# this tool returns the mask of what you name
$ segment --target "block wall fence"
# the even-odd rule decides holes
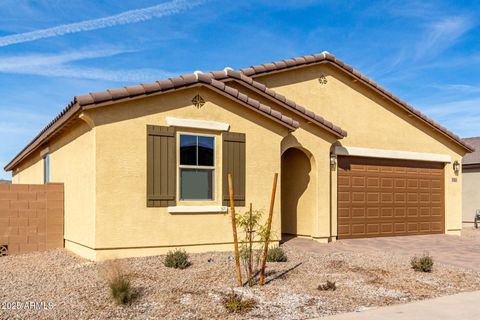
[[[11,255],[64,247],[64,188],[63,184],[52,183],[52,184],[37,185],[31,184],[0,184],[0,249],[4,253]]]

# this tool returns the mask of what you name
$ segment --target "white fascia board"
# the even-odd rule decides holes
[[[228,123],[212,121],[202,120],[187,119],[183,119],[171,117],[166,117],[167,124],[170,126],[183,127],[192,128],[205,129],[219,131],[228,131],[230,127]]]
[[[450,155],[444,154],[425,153],[404,151],[392,150],[375,149],[354,147],[336,146],[335,149],[335,154],[342,156],[353,156],[368,157],[377,158],[400,159],[411,160],[424,161],[441,162],[450,163],[452,160]]]
[[[170,206],[172,207],[168,207],[168,212],[171,213],[222,213],[227,212],[228,208],[225,206]]]

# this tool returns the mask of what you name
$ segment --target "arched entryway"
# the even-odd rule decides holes
[[[281,229],[283,237],[300,236],[312,236],[315,200],[314,173],[313,167],[314,165],[313,158],[308,156],[304,151],[296,148],[289,148],[282,154],[281,163]]]

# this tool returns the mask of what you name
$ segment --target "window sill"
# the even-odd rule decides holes
[[[222,213],[227,212],[228,208],[225,206],[170,206],[172,207],[168,207],[168,212],[171,213]]]

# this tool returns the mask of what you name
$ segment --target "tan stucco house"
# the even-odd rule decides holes
[[[13,172],[13,183],[63,182],[65,190],[65,248],[95,261],[109,258],[161,254],[174,247],[183,247],[188,251],[231,250],[232,236],[228,207],[227,173],[233,174],[236,206],[241,213],[251,203],[257,208],[267,208],[274,172],[281,174],[273,221],[276,241],[285,233],[311,238],[324,242],[350,238],[410,235],[434,233],[460,234],[462,225],[462,183],[460,161],[472,148],[458,137],[331,54],[325,52],[237,70],[227,69],[217,72],[205,73],[199,72],[156,82],[78,96],[5,167]]]
[[[463,211],[462,218],[463,226],[467,227],[471,227],[474,225],[474,221],[476,210],[480,210],[480,137],[463,138],[464,142],[465,141],[475,149],[475,151],[466,155],[463,159],[462,164],[463,179],[462,194],[463,203],[462,210]]]

